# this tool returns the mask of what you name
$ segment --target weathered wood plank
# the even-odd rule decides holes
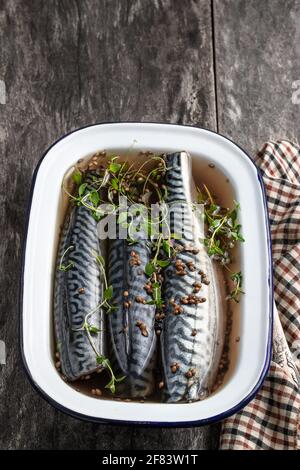
[[[215,129],[214,86],[212,64],[211,15],[210,2],[206,0],[130,0],[60,0],[42,1],[0,0],[0,79],[6,83],[6,104],[0,104],[0,151],[1,155],[0,176],[1,203],[0,208],[0,231],[2,238],[0,249],[0,301],[1,305],[0,338],[7,344],[7,364],[0,369],[0,448],[125,449],[138,447],[164,449],[201,448],[213,445],[208,429],[171,430],[143,429],[94,425],[78,421],[56,411],[36,394],[28,383],[21,366],[18,350],[18,323],[17,294],[20,263],[20,250],[26,206],[32,172],[42,153],[54,140],[64,133],[82,125],[99,121],[132,120],[168,121],[201,125]]]
[[[214,12],[218,113],[219,131],[229,136],[250,152],[254,152],[268,139],[286,138],[297,141],[299,134],[299,122],[300,104],[293,104],[292,99],[294,91],[292,83],[300,79],[300,2],[296,0],[249,0],[214,0]]]

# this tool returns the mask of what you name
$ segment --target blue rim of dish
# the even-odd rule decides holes
[[[112,122],[101,122],[80,127],[62,136],[49,146],[40,159],[33,173],[25,220],[23,243],[22,244],[22,253],[20,281],[19,288],[19,316],[20,350],[23,366],[28,379],[32,386],[44,400],[60,411],[80,420],[100,424],[130,425],[134,426],[159,427],[176,427],[180,428],[201,426],[214,423],[224,419],[239,411],[247,405],[255,396],[262,385],[269,368],[271,359],[273,330],[273,307],[274,306],[272,248],[266,194],[261,172],[247,152],[241,147],[229,138],[217,132],[198,126],[161,122],[116,121]],[[183,422],[163,422],[133,421],[106,419],[98,418],[76,412],[62,405],[50,397],[35,381],[32,376],[25,358],[23,343],[23,298],[24,278],[25,260],[28,230],[33,194],[36,180],[39,168],[42,162],[52,147],[67,137],[76,132],[90,127],[118,124],[148,124],[171,125],[199,129],[214,134],[218,135],[230,142],[240,149],[255,167],[263,199],[265,220],[265,225],[267,237],[268,251],[269,271],[268,278],[270,307],[269,312],[269,323],[268,342],[266,352],[266,356],[263,368],[257,383],[248,395],[235,406],[223,412],[208,418],[193,421]]]

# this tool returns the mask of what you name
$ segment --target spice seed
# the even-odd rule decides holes
[[[186,271],[183,270],[181,271],[176,270],[176,274],[180,276],[185,276],[187,274]]]
[[[201,288],[201,283],[197,281],[193,283],[193,287],[197,287]]]

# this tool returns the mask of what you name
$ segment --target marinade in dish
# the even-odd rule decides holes
[[[60,236],[55,274],[54,292],[55,360],[57,369],[63,379],[80,392],[107,399],[151,401],[179,403],[204,399],[224,383],[234,367],[239,341],[238,333],[239,301],[242,291],[242,275],[240,271],[238,243],[243,241],[238,220],[238,207],[228,178],[209,162],[195,160],[185,152],[155,155],[150,152],[128,157],[98,153],[77,163],[63,182],[63,194],[68,203]]]

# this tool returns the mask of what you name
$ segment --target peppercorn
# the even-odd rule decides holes
[[[180,367],[179,363],[175,362],[173,363],[172,363],[170,367],[172,372],[172,373],[176,373],[179,369]]]

